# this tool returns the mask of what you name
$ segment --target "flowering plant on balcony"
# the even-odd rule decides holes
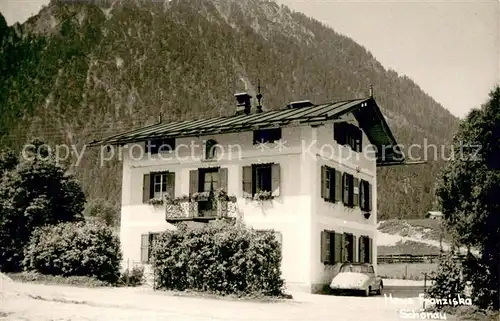
[[[236,196],[229,196],[227,192],[224,189],[220,188],[215,191],[214,195],[217,200],[222,201],[236,202],[237,199]]]
[[[185,195],[171,199],[168,200],[170,204],[177,205],[184,202],[188,202],[190,201],[190,197],[186,195]]]
[[[150,199],[148,203],[151,205],[156,206],[160,206],[166,203],[166,201],[170,199],[169,195],[167,194],[166,194],[162,197],[157,197]]]
[[[197,192],[191,195],[191,199],[194,201],[203,201],[208,200],[208,199],[210,196],[210,192]]]
[[[255,200],[261,200],[259,201],[265,200],[269,200],[273,198],[271,192],[267,191],[260,191],[256,193],[253,198]]]

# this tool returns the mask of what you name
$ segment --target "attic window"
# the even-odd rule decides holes
[[[275,128],[271,129],[267,129],[259,130],[254,131],[253,136],[253,144],[255,145],[261,143],[273,143],[273,142],[281,140],[282,136],[282,133],[281,128]]]
[[[362,152],[362,131],[358,127],[347,122],[343,122],[334,124],[334,138],[337,143],[341,145],[345,145],[350,146],[353,151],[358,152]]]
[[[175,138],[168,138],[166,139],[161,139],[151,140],[146,142],[146,148],[147,152],[153,154],[157,154],[160,152],[170,152],[174,150],[175,148]]]
[[[217,143],[215,140],[211,139],[207,141],[205,145],[205,159],[208,160],[214,159],[216,156]]]

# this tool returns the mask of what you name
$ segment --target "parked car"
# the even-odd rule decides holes
[[[376,275],[372,264],[366,263],[342,263],[339,269],[339,273],[334,277],[330,285],[331,289],[338,292],[351,291],[362,292],[365,296],[369,296],[373,292],[379,295],[382,294],[383,288],[383,283],[381,278]]]

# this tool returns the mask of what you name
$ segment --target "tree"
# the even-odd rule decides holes
[[[500,87],[498,86],[489,94],[489,100],[479,109],[473,110],[462,123],[457,134],[454,139],[454,156],[445,170],[438,187],[437,193],[444,216],[446,228],[450,231],[456,244],[479,249],[480,253],[476,260],[469,258],[464,262],[464,266],[474,264],[464,270],[478,274],[488,279],[472,277],[476,303],[482,308],[490,308],[499,309],[500,263],[500,133]]]
[[[0,150],[0,180],[4,173],[11,170],[15,168],[18,163],[18,160],[13,151],[9,149],[4,149]]]
[[[13,169],[6,172],[0,184],[0,270],[5,271],[20,271],[24,248],[36,227],[70,221],[81,220],[85,197],[79,183],[60,166],[55,161],[49,154],[43,143],[35,139],[32,143],[32,150],[24,154],[18,165]]]

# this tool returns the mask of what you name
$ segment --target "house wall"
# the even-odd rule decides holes
[[[206,137],[176,139],[177,152],[167,153],[154,157],[143,154],[144,144],[131,145],[123,149],[123,176],[121,230],[122,248],[125,262],[140,262],[140,249],[141,235],[150,232],[159,232],[175,227],[165,221],[165,211],[143,203],[143,175],[150,172],[167,170],[175,173],[175,196],[189,195],[189,171],[197,168],[219,166],[228,168],[228,194],[237,197],[238,211],[248,225],[258,229],[274,229],[282,234],[282,272],[288,286],[310,287],[310,260],[309,241],[311,202],[310,189],[312,185],[310,175],[313,171],[313,160],[302,156],[302,140],[310,140],[311,129],[304,126],[282,130],[282,139],[286,144],[286,149],[275,149],[276,144],[269,144],[269,148],[262,152],[253,145],[253,132],[247,132]],[[270,201],[261,202],[244,199],[242,188],[242,166],[268,162],[280,163],[280,196]],[[215,139],[220,146],[220,153],[217,162],[207,162],[202,160],[203,150],[202,145],[209,139]]]
[[[373,239],[372,260],[375,270],[377,257],[376,246],[377,199],[376,188],[376,168],[375,155],[370,148],[365,148],[369,143],[368,138],[363,133],[363,153],[356,153],[346,146],[339,146],[333,138],[333,123],[312,130],[314,139],[318,142],[313,174],[315,185],[311,188],[312,196],[311,253],[311,278],[313,286],[313,291],[318,290],[323,286],[330,283],[337,272],[334,266],[321,263],[321,230],[331,230],[337,233],[351,233],[356,236],[356,243],[359,236],[364,235]],[[372,184],[372,215],[368,220],[364,217],[359,207],[352,208],[346,207],[340,202],[334,204],[321,199],[321,168],[325,165],[350,174],[357,178],[365,180]],[[354,119],[347,117],[353,124],[358,125]],[[356,244],[355,258],[359,257]]]
[[[245,223],[257,229],[274,229],[282,234],[282,272],[289,288],[317,289],[322,285],[329,283],[335,274],[334,268],[321,263],[321,230],[333,230],[339,233],[350,232],[356,236],[365,235],[373,239],[373,262],[376,270],[376,202],[376,165],[370,151],[366,150],[367,155],[351,152],[350,148],[336,144],[333,138],[333,123],[318,128],[306,127],[283,128],[282,137],[286,148],[280,150],[276,144],[271,144],[262,152],[253,144],[253,132],[248,132],[191,138],[176,139],[177,151],[153,156],[144,153],[144,144],[131,145],[123,149],[122,225],[121,230],[122,247],[125,261],[136,262],[140,261],[140,234],[151,232],[159,232],[175,227],[165,222],[165,212],[142,202],[143,175],[150,172],[167,170],[175,173],[175,196],[189,195],[189,171],[203,167],[214,167],[219,166],[228,168],[228,194],[237,197],[238,211]],[[359,209],[346,209],[341,203],[333,204],[325,202],[320,196],[321,165],[326,165],[368,181],[372,184],[372,215],[367,221]],[[281,163],[280,196],[271,201],[260,202],[244,199],[242,189],[242,167],[247,165],[268,162]],[[217,162],[202,161],[203,145],[209,139],[215,139],[221,147]],[[368,143],[368,139],[364,134],[363,139],[364,146]],[[355,124],[355,120],[349,116],[345,118]]]

